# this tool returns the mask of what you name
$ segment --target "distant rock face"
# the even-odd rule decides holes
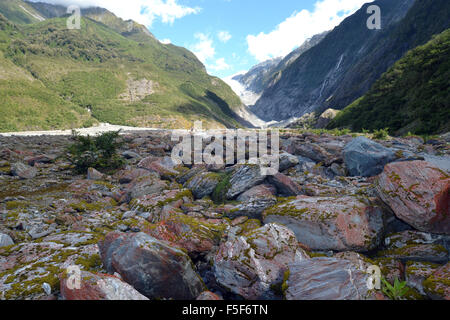
[[[273,85],[279,78],[281,72],[304,53],[322,41],[328,32],[324,32],[320,34],[315,35],[311,38],[306,40],[303,44],[294,50],[284,58],[276,58],[267,60],[258,64],[250,69],[247,73],[238,75],[232,78],[242,84],[246,90],[250,91],[256,94],[261,94],[269,85]]]
[[[400,45],[396,43],[395,37],[388,41],[379,41],[388,37],[390,33],[405,26],[397,22],[402,20],[415,2],[414,0],[390,1],[379,0],[374,3],[380,7],[383,13],[383,29],[376,32],[367,28],[367,9],[370,4],[363,5],[361,9],[346,19],[315,46],[304,53],[286,68],[282,72],[279,79],[265,89],[261,97],[251,109],[257,116],[266,121],[274,120],[279,121],[301,116],[317,110],[322,111],[330,107],[340,109],[345,107],[365,93],[379,77],[384,72],[407,51],[418,44],[408,43]],[[437,30],[422,31],[430,35],[441,32]],[[444,29],[449,28],[444,25],[438,29]],[[417,32],[411,27],[411,33]]]
[[[423,161],[410,161],[404,162],[392,163],[386,166],[383,173],[379,177],[377,183],[377,191],[382,200],[389,205],[397,217],[419,230],[427,232],[450,234],[450,176],[430,163]]]
[[[265,223],[275,222],[285,225],[293,231],[299,241],[314,250],[360,251],[367,251],[376,247],[380,244],[384,228],[383,219],[383,212],[380,208],[353,197],[316,197],[300,196],[293,200],[279,204],[265,211],[263,217]]]
[[[167,242],[161,241],[143,233],[133,234],[126,234],[115,232],[107,235],[104,241],[99,244],[102,262],[109,273],[118,272],[124,280],[135,288],[141,293],[150,299],[163,298],[181,300],[192,300],[199,296],[204,290],[204,284],[193,268],[192,262],[188,256],[181,250],[170,246]]]
[[[289,266],[289,276],[286,283],[287,289],[285,294],[287,300],[360,300],[373,299],[369,293],[368,284],[368,275],[355,267],[351,262],[343,259],[327,258],[315,258],[294,263]]]
[[[127,79],[127,91],[119,96],[122,99],[132,102],[140,101],[147,96],[154,93],[154,89],[157,85],[154,81],[148,80],[144,78],[144,79],[139,80]]]
[[[380,174],[383,170],[385,165],[395,160],[396,158],[395,153],[391,150],[373,141],[362,136],[361,136],[354,139],[345,146],[343,153],[344,161],[349,172],[353,176],[361,176],[368,177]]]
[[[253,300],[260,299],[270,299],[274,297],[274,293],[271,290],[271,285],[281,283],[288,264],[292,262],[309,258],[298,245],[294,234],[288,228],[275,224],[268,224],[244,235],[229,240],[221,245],[219,250],[214,260],[214,268],[216,278],[219,284],[231,291],[247,299]]]
[[[60,276],[60,280],[61,294],[64,300],[149,300],[137,291],[130,285],[124,282],[118,278],[110,275],[98,274],[82,271],[80,276],[80,287],[77,288],[70,285],[67,277],[63,275]]]

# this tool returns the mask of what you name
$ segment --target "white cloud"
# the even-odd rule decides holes
[[[218,37],[221,42],[225,43],[229,41],[232,37],[230,33],[227,31],[221,31],[219,32],[218,33]]]
[[[177,0],[93,0],[31,0],[34,2],[44,2],[54,4],[58,4],[66,6],[77,5],[83,8],[94,6],[105,8],[109,10],[118,16],[126,20],[128,19],[132,19],[149,27],[152,25],[155,20],[159,19],[164,23],[173,23],[177,19],[181,18],[187,15],[199,13],[201,9],[197,7],[190,7],[179,4]]]
[[[286,55],[301,44],[307,39],[314,35],[333,28],[358,9],[365,3],[373,1],[371,0],[320,0],[315,3],[314,11],[303,10],[299,12],[295,12],[268,34],[262,32],[257,35],[247,35],[248,51],[259,61],[263,61],[272,58]]]
[[[163,39],[159,41],[162,43],[165,44],[171,44],[172,43],[170,39]]]
[[[231,69],[231,67],[225,60],[225,58],[216,58],[216,51],[213,40],[210,35],[199,32],[194,35],[194,38],[198,41],[194,44],[187,47],[197,56],[197,57],[205,66],[208,71],[213,73]]]
[[[222,71],[227,70],[231,68],[226,62],[224,58],[218,58],[213,65],[208,65],[207,68],[216,71]]]
[[[216,52],[214,47],[213,46],[213,40],[207,35],[203,33],[197,33],[193,36],[198,40],[196,44],[190,46],[190,50],[196,55],[199,60],[206,64],[206,61],[214,56]]]

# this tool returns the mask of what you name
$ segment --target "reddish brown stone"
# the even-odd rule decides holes
[[[424,161],[412,161],[408,162],[402,162],[387,164],[383,172],[379,177],[377,184],[377,190],[383,201],[389,205],[398,218],[402,220],[421,231],[436,233],[450,234],[450,179],[449,175],[433,165]]]
[[[95,274],[83,271],[80,274],[79,288],[66,274],[60,274],[60,288],[63,299],[68,300],[147,300],[149,299],[139,293],[131,286],[115,276],[103,274]]]

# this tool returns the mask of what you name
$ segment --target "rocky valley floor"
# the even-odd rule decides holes
[[[75,175],[66,154],[66,147],[73,142],[70,136],[0,137],[0,299],[211,299],[287,299],[292,300],[337,299],[450,299],[450,147],[448,135],[424,142],[419,136],[376,141],[363,137],[287,132],[281,134],[280,174],[263,177],[258,165],[238,164],[231,166],[175,166],[170,157],[174,144],[169,131],[144,132],[127,132],[120,137],[125,142],[120,151],[127,163],[124,168],[106,175],[91,169],[84,175]],[[372,266],[380,267],[382,279],[393,285],[396,279],[406,283],[407,289],[401,292],[371,288],[368,284]],[[70,270],[74,265],[80,269],[80,287],[73,286]]]

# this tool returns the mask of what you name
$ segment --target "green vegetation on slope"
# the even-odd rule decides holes
[[[0,12],[7,17],[11,21],[14,23],[32,23],[40,21],[42,17],[36,10],[29,5],[23,1],[19,0],[0,0]]]
[[[0,78],[1,99],[0,110],[2,117],[0,131],[80,127],[99,122],[128,125],[170,128],[189,128],[194,120],[203,120],[206,127],[241,127],[240,121],[233,111],[240,107],[241,102],[228,85],[219,79],[208,75],[203,65],[193,54],[184,48],[162,44],[149,34],[132,32],[124,35],[102,23],[86,18],[82,19],[81,30],[67,30],[65,18],[56,18],[33,24],[15,25],[0,15],[0,70],[7,69],[10,76],[6,79]]]
[[[359,131],[363,129],[374,130],[382,128],[389,128],[390,133],[400,135],[410,132],[414,134],[434,134],[450,130],[450,28],[436,36],[426,44],[410,51],[378,80],[365,96],[357,100],[345,109],[330,123],[329,128],[348,127],[355,131]]]

